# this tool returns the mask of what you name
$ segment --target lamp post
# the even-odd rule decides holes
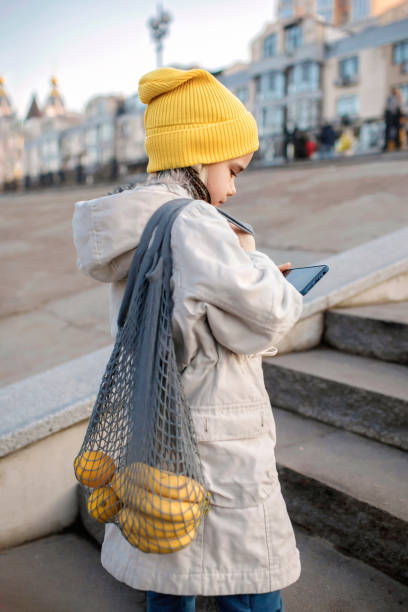
[[[158,15],[149,19],[148,24],[151,30],[151,34],[154,41],[156,45],[157,61],[157,68],[161,67],[163,62],[163,39],[168,33],[169,25],[172,19],[172,17],[170,13],[164,10],[161,4],[157,5]]]

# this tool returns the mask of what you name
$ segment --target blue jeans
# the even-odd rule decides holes
[[[320,159],[324,160],[325,159],[333,159],[334,157],[334,150],[333,146],[325,144],[321,144],[319,150],[319,155]]]
[[[281,597],[280,591],[273,591],[275,592],[250,595],[228,595],[215,597],[217,608],[219,612],[284,612],[284,606]],[[195,612],[195,596],[181,596],[161,594],[149,591],[147,594],[147,612]]]

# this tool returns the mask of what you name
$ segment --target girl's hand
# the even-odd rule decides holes
[[[241,230],[237,227],[231,224],[230,226],[236,234],[240,243],[241,247],[246,251],[256,251],[256,245],[254,237],[250,234]]]
[[[230,226],[236,234],[239,240],[241,247],[246,251],[252,251],[256,250],[256,245],[254,237],[250,234],[241,230],[237,227],[231,224]],[[291,268],[291,262],[287,262],[278,266],[279,270],[285,275],[284,273]]]
[[[287,263],[279,265],[278,267],[279,269],[284,275],[285,277],[285,271],[289,270],[291,267],[291,262],[287,262]]]

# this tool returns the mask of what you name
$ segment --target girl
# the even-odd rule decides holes
[[[232,227],[216,209],[235,194],[235,177],[246,169],[259,145],[255,120],[239,100],[208,72],[198,69],[186,71],[163,67],[144,76],[139,83],[139,97],[145,105],[146,150],[149,158],[148,171],[152,177],[146,185],[76,205],[73,224],[79,269],[101,281],[111,283],[111,333],[116,334],[116,321],[130,263],[145,225],[155,210],[169,200],[187,196],[195,200],[178,215],[172,230],[171,246],[173,261],[173,332],[184,391],[190,405],[202,464],[211,495],[211,510],[199,527],[196,539],[182,551],[164,555],[146,554],[131,546],[114,524],[107,524],[101,559],[106,571],[132,587],[147,591],[148,611],[194,611],[196,595],[215,595],[218,608],[222,612],[283,611],[280,590],[298,579],[300,566],[294,535],[280,489],[274,457],[275,429],[269,398],[264,386],[261,354],[276,354],[273,346],[296,322],[302,311],[302,297],[280,273],[289,265],[278,267],[265,255],[257,251],[253,237]]]

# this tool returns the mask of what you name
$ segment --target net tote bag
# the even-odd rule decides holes
[[[178,199],[166,203],[153,214],[146,226],[132,260],[125,291],[118,316],[118,331],[114,347],[103,376],[83,443],[74,463],[75,475],[88,494],[88,513],[99,522],[114,522],[130,544],[146,553],[166,554],[180,550],[193,542],[199,525],[209,510],[209,497],[199,456],[190,408],[185,398],[177,365],[171,326],[173,307],[170,284],[172,265],[170,242],[172,226],[177,216],[192,200]]]

